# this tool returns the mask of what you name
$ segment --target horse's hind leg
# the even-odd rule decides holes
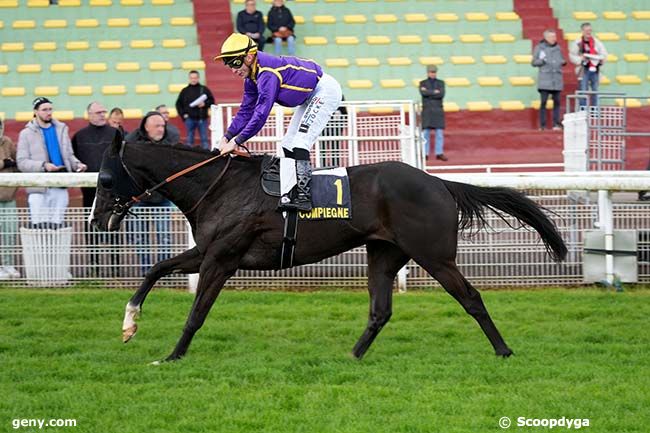
[[[368,288],[370,296],[370,307],[368,324],[366,329],[354,347],[352,353],[355,357],[360,359],[368,349],[378,334],[391,317],[392,311],[392,291],[394,279],[397,273],[407,262],[409,258],[397,247],[389,242],[381,241],[371,241],[367,243],[368,265]]]
[[[198,272],[202,261],[202,257],[196,246],[174,257],[157,263],[147,272],[143,281],[139,288],[126,305],[122,336],[124,343],[128,342],[135,334],[137,330],[136,320],[141,311],[142,305],[146,297],[157,281],[161,278],[172,273],[182,273],[189,274]]]
[[[497,355],[507,357],[513,354],[511,350],[506,344],[492,320],[483,302],[479,293],[465,278],[460,272],[454,262],[445,262],[445,263],[433,269],[423,266],[435,279],[439,281],[446,291],[454,297],[472,317],[476,320],[494,348]]]

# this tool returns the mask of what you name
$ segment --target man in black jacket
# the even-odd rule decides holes
[[[268,14],[268,20],[267,24],[272,33],[272,38],[274,42],[275,55],[281,55],[282,41],[287,41],[289,56],[295,56],[295,37],[294,32],[295,22],[291,12],[284,4],[284,0],[273,0],[273,5]]]
[[[419,89],[422,96],[422,122],[423,148],[425,154],[425,158],[428,158],[430,149],[430,136],[432,128],[435,132],[435,159],[446,161],[449,159],[443,154],[444,144],[444,140],[445,118],[443,104],[443,100],[445,96],[445,82],[437,78],[437,67],[434,65],[428,65],[427,70],[428,78],[419,83]]]
[[[209,149],[209,142],[207,133],[208,125],[208,111],[210,107],[214,102],[213,96],[209,88],[199,83],[200,76],[198,71],[194,70],[189,72],[189,84],[180,93],[176,102],[176,108],[179,115],[183,120],[186,128],[187,136],[187,145],[194,146],[194,133],[198,127],[201,141],[201,146],[205,149]]]
[[[238,32],[246,35],[255,41],[258,47],[258,51],[263,51],[263,47],[265,42],[263,35],[265,28],[262,12],[256,10],[256,0],[246,0],[245,5],[245,9],[239,12],[237,16],[236,27]]]

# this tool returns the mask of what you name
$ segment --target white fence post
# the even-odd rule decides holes
[[[613,284],[614,280],[614,257],[612,253],[614,246],[613,219],[612,192],[607,190],[599,190],[598,193],[599,219],[600,228],[604,233],[606,256],[605,254],[606,279],[609,284]]]

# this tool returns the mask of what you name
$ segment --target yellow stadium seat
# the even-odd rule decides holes
[[[528,76],[513,76],[508,78],[509,81],[512,86],[531,86],[535,84],[535,82],[533,78]]]
[[[443,103],[443,110],[446,112],[456,112],[460,111],[460,108],[458,104],[454,102],[449,102],[447,101]]]
[[[435,56],[421,56],[423,57],[419,57],[419,60],[420,64],[427,66],[432,65],[440,65],[444,63],[444,61],[441,57]]]
[[[43,26],[45,28],[54,28],[52,29],[66,28],[68,25],[67,20],[63,19],[49,19],[44,21]]]
[[[75,22],[75,26],[78,28],[94,28],[99,27],[99,21],[96,19],[88,18],[90,19],[77,19]]]
[[[408,13],[404,15],[404,20],[409,23],[418,23],[427,22],[429,19],[427,15],[422,13]]]
[[[303,16],[299,15],[295,15],[294,18],[295,23],[300,25],[301,24],[305,24],[305,19]],[[266,20],[266,16],[265,19]],[[264,22],[266,23],[266,21]]]
[[[419,87],[419,83],[423,80],[420,78],[416,78],[412,79],[412,85],[415,87]]]
[[[112,0],[90,0],[89,5],[95,7],[104,7],[111,6],[112,4]]]
[[[517,100],[506,100],[504,101],[500,101],[499,104],[499,108],[505,111],[516,111],[523,110],[525,109],[525,105],[521,101]]]
[[[611,80],[606,76],[601,74],[599,78],[600,78],[600,84],[603,85],[607,85],[611,84]]]
[[[149,62],[149,69],[153,71],[168,71],[173,70],[173,65],[171,62],[163,61],[156,61],[154,62]]]
[[[608,63],[613,63],[618,62],[619,59],[617,55],[610,53],[608,53],[607,60]]]
[[[379,66],[380,63],[378,58],[357,58],[356,57],[355,62],[357,66],[366,67],[374,67]]]
[[[129,18],[108,18],[107,23],[108,27],[117,27],[119,28],[128,27],[132,24],[131,23]]]
[[[144,1],[142,0],[120,0],[120,5],[123,6],[132,6],[136,7],[145,5],[144,4]]]
[[[37,96],[57,96],[59,93],[59,87],[57,86],[37,86],[34,90],[34,95]]]
[[[7,74],[9,72],[9,68],[8,65],[4,64],[1,64],[0,67],[0,74]]]
[[[183,39],[164,39],[162,42],[162,47],[165,48],[184,48],[186,45],[186,41]]]
[[[120,49],[122,48],[122,44],[121,41],[117,40],[106,40],[102,41],[99,41],[97,45],[99,49],[105,50]]]
[[[588,11],[574,11],[573,14],[574,19],[582,21],[596,20],[598,18],[596,14],[594,12]]]
[[[139,27],[160,27],[162,24],[162,19],[158,17],[142,17],[144,18],[139,18],[138,23]]]
[[[125,119],[141,119],[143,116],[142,110],[140,109],[126,108],[127,109],[123,109]]]
[[[381,79],[380,82],[380,86],[383,88],[402,88],[406,87],[406,85],[403,79]]]
[[[181,64],[182,69],[187,70],[201,70],[205,69],[205,63],[202,59],[197,61],[183,61]]]
[[[601,40],[602,41],[616,41],[620,40],[620,36],[616,33],[612,32],[600,32],[596,33],[597,38]]]
[[[19,64],[16,69],[18,73],[39,73],[43,70],[40,64]]]
[[[314,45],[327,45],[328,42],[326,38],[321,36],[306,36],[308,37],[304,37],[304,41],[305,45],[311,46]]]
[[[492,105],[487,101],[470,101],[472,102],[467,102],[467,109],[470,111],[488,111],[492,110]]]
[[[530,54],[521,54],[517,55],[514,55],[513,58],[515,62],[515,63],[522,64],[530,64],[532,61],[532,55]]]
[[[430,34],[428,38],[429,42],[431,43],[448,44],[453,43],[454,40],[452,36],[445,34]]]
[[[59,63],[57,64],[51,64],[49,68],[50,72],[73,72],[76,66],[72,63]]]
[[[422,38],[418,35],[398,35],[398,42],[401,44],[421,44],[422,42]]]
[[[482,12],[467,12],[469,13],[465,13],[465,19],[468,21],[476,21],[480,22],[489,20],[489,16],[486,13]]]
[[[4,27],[4,23],[1,19],[0,21],[0,29],[3,29]]]
[[[491,41],[495,43],[508,43],[513,42],[517,39],[512,34],[508,34],[502,33],[504,34],[491,34],[490,37]]]
[[[86,72],[104,72],[108,70],[108,67],[106,63],[102,62],[94,62],[90,63],[84,63],[83,67],[83,71]]]
[[[337,36],[335,39],[336,44],[339,45],[358,45],[359,41],[357,37],[355,36]]]
[[[479,34],[461,34],[459,38],[461,42],[466,43],[483,43],[484,41],[484,37]]]
[[[35,51],[55,51],[57,48],[56,42],[34,42],[32,45],[32,49]]]
[[[174,118],[178,117],[178,113],[176,109],[171,107],[169,107],[169,116],[170,118]]]
[[[507,63],[507,59],[505,56],[501,55],[482,55],[481,58],[484,64],[503,64]]]
[[[23,122],[24,121],[28,121],[32,120],[34,115],[33,111],[20,111],[15,113],[14,119],[17,121]]]
[[[172,5],[174,4],[174,0],[151,0],[151,4],[155,6],[167,6]]]
[[[344,23],[349,24],[360,24],[365,23],[367,22],[367,18],[363,15],[357,14],[353,14],[355,15],[344,15]]]
[[[349,62],[347,58],[329,58],[325,60],[325,63],[327,67],[347,67],[349,66]]]
[[[0,93],[1,96],[6,97],[17,97],[24,96],[25,94],[25,88],[23,87],[3,87]]]
[[[141,85],[136,85],[136,94],[156,94],[160,93],[160,89],[158,84],[139,84]]]
[[[458,16],[454,13],[436,13],[434,18],[438,21],[443,22],[455,22],[459,20]]]
[[[574,41],[582,36],[580,32],[565,32],[564,35],[564,39],[570,41]]]
[[[447,86],[452,87],[469,87],[471,84],[469,80],[467,78],[463,77],[450,77],[445,79],[445,82]]]
[[[348,80],[347,83],[348,87],[352,89],[369,89],[373,87],[373,85],[371,81],[366,79],[359,79],[355,80]]]
[[[190,26],[194,25],[194,21],[192,17],[172,17],[170,20],[170,24],[173,26]]]
[[[496,76],[482,76],[477,78],[477,81],[480,87],[499,87],[503,85],[502,79]]]
[[[53,117],[57,119],[58,120],[65,121],[69,121],[74,119],[75,117],[74,112],[71,110],[54,110],[53,113]]]
[[[650,20],[650,10],[646,10],[644,11],[633,11],[632,14],[633,18],[637,20]]]
[[[378,14],[374,15],[374,21],[377,23],[394,23],[398,21],[397,16],[393,14]]]
[[[134,40],[130,41],[129,45],[131,48],[138,49],[149,49],[154,47],[154,43],[153,40],[149,39],[145,39],[143,40]]]
[[[407,57],[388,57],[387,59],[387,63],[391,66],[408,66],[412,64],[411,58]]]
[[[11,52],[17,52],[24,51],[24,43],[22,42],[5,42],[0,45],[0,51]]]
[[[183,88],[187,86],[188,85],[184,83],[182,84],[169,84],[168,87],[168,92],[175,94],[179,93]]]
[[[518,14],[514,12],[509,11],[507,12],[498,12],[494,15],[498,21],[516,21],[520,19],[519,15]]]
[[[348,0],[325,0],[326,3],[344,3]]]
[[[530,107],[539,111],[541,104],[539,99],[536,99],[532,101],[531,100]],[[547,109],[552,109],[554,104],[553,103],[553,102],[550,98],[547,102]]]
[[[628,75],[618,75],[616,76],[616,80],[619,84],[634,85],[641,84],[642,80],[636,75],[630,74]]]
[[[642,106],[642,104],[640,100],[635,98],[616,98],[615,101],[618,107],[619,106],[624,106],[631,108],[637,108]]]
[[[81,0],[59,0],[58,5],[62,7],[80,7],[81,5]]]
[[[17,8],[18,6],[18,0],[1,0],[0,3],[0,8]]]
[[[123,95],[127,93],[126,90],[126,86],[122,85],[105,85],[103,86],[102,87],[102,94],[107,95]]]
[[[390,114],[395,112],[395,107],[387,106],[372,106],[367,108],[367,112],[371,114]],[[402,1],[400,0],[386,0],[389,1]]]
[[[315,0],[296,0],[296,3],[314,3],[317,1]]]
[[[642,53],[627,53],[629,54],[624,54],[624,57],[625,61],[630,62],[648,62],[649,58],[646,54]]]
[[[376,36],[367,36],[366,38],[366,42],[371,45],[387,45],[391,43],[391,39],[387,36],[378,36],[374,35]]]
[[[475,59],[471,56],[451,56],[451,60],[452,64],[459,64],[463,65],[474,64],[476,63]]]
[[[12,26],[13,29],[34,29],[36,26],[36,22],[33,20],[15,20],[17,21],[13,21]]]
[[[73,86],[69,86],[68,89],[68,95],[73,96],[88,96],[92,95],[93,91],[92,86],[86,85],[77,85]]]
[[[604,11],[603,14],[603,18],[607,20],[626,20],[627,16],[624,12],[620,11]]]
[[[312,18],[313,23],[316,24],[334,24],[336,23],[336,19],[334,16],[330,15],[314,15]]]
[[[65,46],[66,50],[73,51],[88,50],[89,48],[89,43],[86,41],[68,41]]]
[[[140,64],[137,62],[118,62],[115,66],[116,71],[121,72],[136,72],[140,70]]]
[[[650,40],[650,35],[644,32],[627,32],[625,35],[626,39],[632,41],[646,41]]]
[[[49,0],[27,0],[27,7],[31,8],[48,7],[50,6]]]

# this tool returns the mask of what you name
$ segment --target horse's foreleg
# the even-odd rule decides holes
[[[407,262],[409,258],[396,246],[384,241],[372,241],[367,243],[368,265],[368,288],[370,296],[370,307],[368,323],[366,329],[353,348],[352,355],[359,359],[363,356],[383,327],[391,317],[392,311],[392,291],[394,279],[397,273]]]
[[[126,305],[122,331],[123,342],[128,342],[135,334],[137,330],[137,326],[136,321],[141,311],[142,305],[146,297],[157,281],[161,278],[172,273],[183,273],[188,274],[198,272],[202,261],[202,257],[197,248],[195,247],[176,256],[158,263],[151,268],[145,275],[144,280],[139,288]]]

